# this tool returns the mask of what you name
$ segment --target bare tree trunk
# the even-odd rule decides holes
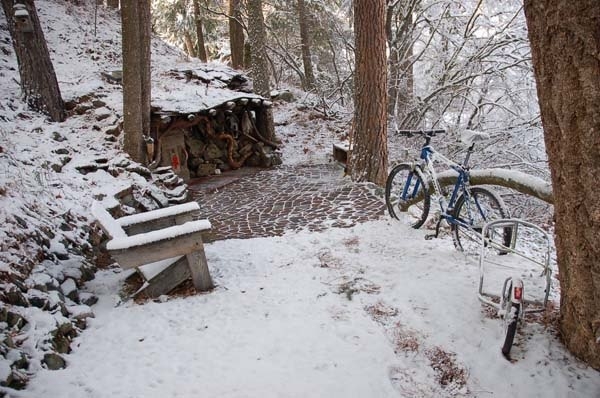
[[[184,39],[185,49],[187,54],[192,57],[196,57],[195,47],[194,46],[193,41],[190,34],[186,29],[184,32]]]
[[[150,14],[149,3],[143,0],[124,1],[121,6],[122,28],[123,78],[124,150],[136,161],[142,163],[146,162],[146,155],[144,147],[143,134],[149,134],[150,116]]]
[[[151,100],[151,15],[150,2],[146,0],[138,0],[140,42],[139,44],[141,53],[139,62],[141,63],[141,92],[142,134],[150,135]],[[145,146],[142,144],[144,156],[142,162],[145,161],[146,155]]]
[[[409,111],[409,106],[413,99],[414,87],[414,77],[412,65],[413,49],[413,42],[412,33],[414,28],[413,17],[414,8],[420,3],[420,0],[411,0],[406,2],[395,2],[395,5],[388,6],[386,21],[386,32],[390,54],[388,63],[389,73],[388,100],[388,115],[392,116],[397,120],[403,120]],[[414,126],[403,125],[404,128],[410,128]]]
[[[251,76],[253,80],[254,91],[259,94],[268,98],[270,97],[269,68],[266,50],[266,33],[264,25],[264,21],[261,0],[248,0],[247,3],[248,12],[249,38],[251,50]]]
[[[595,368],[600,369],[600,201],[596,184],[600,179],[600,62],[598,56],[600,45],[600,3],[596,0],[525,0],[525,7],[543,126],[553,185],[556,223],[556,245],[561,288],[560,323],[561,334],[568,349]]]
[[[241,23],[242,19],[241,0],[229,0],[229,32],[230,38],[231,58],[232,68],[237,69],[242,69],[244,66],[244,36],[243,27]]]
[[[203,31],[202,26],[202,16],[199,4],[199,0],[193,0],[194,12],[195,25],[196,29],[197,43],[197,54],[199,59],[203,62],[207,62],[207,55],[206,51]]]
[[[309,24],[305,6],[304,0],[298,0],[298,6],[299,22],[301,42],[303,66],[304,66],[304,90],[312,90],[315,86],[315,79],[312,64],[310,47]]]
[[[60,122],[65,120],[66,116],[63,102],[56,76],[33,0],[20,0],[19,3],[25,6],[23,18],[15,17],[15,2],[11,0],[2,0],[2,5],[7,21],[17,59],[21,81],[20,83],[23,96],[28,105],[32,109],[49,115],[52,120]]]
[[[253,80],[253,87],[255,92],[260,95],[270,99],[270,87],[269,78],[270,76],[266,50],[266,37],[261,0],[247,0],[248,16],[249,39],[251,48],[251,76]],[[266,113],[264,124],[266,129],[265,134],[268,140],[274,141],[274,125],[272,111],[270,107]]]
[[[355,100],[353,144],[350,160],[350,175],[354,181],[370,181],[382,186],[385,182],[387,175],[387,127],[386,110],[387,86],[386,63],[386,32],[385,28],[386,14],[386,0],[354,0],[354,16],[356,49],[355,60],[356,64],[355,81]]]

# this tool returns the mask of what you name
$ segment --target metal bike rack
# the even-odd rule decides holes
[[[512,277],[505,279],[501,295],[492,294],[488,292],[484,292],[484,279],[486,268],[486,257],[489,257],[489,247],[496,249],[503,254],[513,254],[541,267],[542,270],[540,276],[545,277],[545,291],[543,300],[533,300],[524,298],[524,302],[529,308],[524,306],[523,312],[528,313],[541,312],[545,311],[550,291],[551,283],[551,269],[550,265],[551,243],[549,235],[538,226],[529,222],[518,219],[500,219],[485,224],[482,230],[482,242],[479,260],[479,280],[478,297],[481,302],[485,304],[500,310],[504,308],[503,301],[506,295],[505,291]],[[542,260],[536,259],[524,252],[516,249],[517,236],[521,228],[529,228],[540,234],[544,241],[544,251]],[[494,230],[510,228],[512,233],[510,248],[489,238]],[[493,299],[500,300],[495,302]]]

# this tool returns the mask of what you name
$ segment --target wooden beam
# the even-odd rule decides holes
[[[146,294],[149,298],[155,298],[161,295],[168,293],[190,277],[190,271],[188,267],[188,261],[185,256],[172,264],[150,280],[147,286],[136,293],[136,295],[142,293]]]
[[[108,250],[109,254],[118,262],[123,269],[127,269],[132,268],[178,256],[185,255],[195,251],[202,250],[203,252],[202,231],[180,235],[174,238],[161,240],[122,249],[112,249]]]
[[[206,291],[211,290],[214,286],[208,267],[204,249],[201,243],[200,249],[191,253],[186,256],[189,269],[193,283],[197,291]]]

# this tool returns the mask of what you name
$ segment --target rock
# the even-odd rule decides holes
[[[27,297],[31,305],[38,308],[42,309],[42,310],[50,308],[50,301],[47,293],[36,289],[30,289],[27,293]]]
[[[81,275],[81,280],[85,282],[89,281],[94,279],[95,277],[96,268],[95,265],[88,263],[82,263],[82,266],[80,267]]]
[[[62,167],[64,167],[60,164],[53,164],[49,167],[55,172],[58,173],[62,172]]]
[[[16,345],[13,339],[11,334],[4,334],[6,335],[2,335],[3,340],[2,341],[3,344],[7,347],[12,348],[16,348]]]
[[[70,344],[73,338],[77,337],[77,332],[74,328],[72,322],[66,322],[61,323],[58,328],[51,332],[52,337],[51,342],[53,349],[57,352],[63,354],[71,352]]]
[[[64,166],[69,163],[72,159],[70,156],[63,156],[59,159],[63,167]]]
[[[59,291],[57,290],[53,290],[48,292],[47,296],[48,300],[49,310],[54,310],[59,306],[62,304],[64,307],[65,298],[63,294]],[[61,311],[62,313],[62,309],[61,307]],[[65,307],[65,311],[66,313],[66,309]]]
[[[70,265],[65,265],[64,269],[63,267],[63,272],[66,278],[71,278],[76,281],[81,279],[82,275],[82,273],[80,269],[77,265],[69,264]]]
[[[1,384],[11,388],[17,390],[23,389],[26,385],[28,381],[28,378],[26,374],[16,369],[12,369],[9,375],[6,380],[0,383]]]
[[[202,157],[203,154],[206,148],[206,146],[202,141],[195,139],[192,138],[187,140],[186,139],[186,143],[189,147],[189,153],[191,158],[197,158]]]
[[[71,315],[72,319],[74,320],[77,327],[84,330],[87,326],[87,318],[94,318],[95,316],[93,312],[89,306],[85,305],[77,305],[73,306],[67,306],[67,309]]]
[[[73,111],[79,115],[83,115],[84,114],[91,109],[92,109],[92,106],[83,104],[79,104]]]
[[[210,143],[206,148],[204,152],[204,157],[206,160],[210,160],[217,159],[223,156],[223,151],[217,147],[214,143]]]
[[[29,360],[26,354],[20,350],[14,349],[10,349],[6,355],[6,357],[12,364],[12,368],[23,369],[28,369],[29,365]]]
[[[136,173],[146,178],[150,178],[151,176],[151,172],[148,168],[138,165],[133,165],[133,164],[126,167],[127,171],[131,172]]]
[[[281,91],[276,94],[273,99],[283,101],[290,103],[295,101],[295,97],[291,92],[287,91]]]
[[[7,319],[7,323],[9,327],[18,329],[19,330],[23,328],[27,322],[25,318],[19,314],[9,311],[8,314]]]
[[[98,301],[98,297],[88,292],[80,292],[79,297],[80,295],[80,302],[85,305],[90,306],[95,305]]]
[[[50,370],[57,370],[62,369],[66,367],[66,363],[64,359],[59,355],[55,353],[48,353],[44,355],[44,357],[42,363],[46,365],[46,367]]]
[[[45,292],[49,290],[56,290],[60,287],[58,281],[51,276],[42,272],[38,272],[30,275],[26,282],[27,286],[32,287],[40,291]]]
[[[25,229],[28,228],[28,225],[26,221],[22,218],[17,215],[15,215],[13,216],[15,220],[18,224],[20,226]]]
[[[24,294],[15,286],[9,286],[7,290],[2,293],[1,297],[3,302],[10,304],[23,307],[29,307],[30,304]]]
[[[95,172],[98,170],[98,166],[94,164],[86,164],[78,166],[75,167],[77,171],[84,175],[90,173]]]
[[[121,133],[121,129],[119,126],[115,126],[110,128],[109,128],[104,131],[105,134],[114,137],[118,137]]]
[[[75,281],[71,278],[67,278],[61,285],[61,290],[64,295],[74,301],[74,302],[78,302],[79,300],[77,287]]]
[[[205,176],[209,176],[214,174],[216,167],[217,166],[213,163],[202,163],[197,167],[196,172],[197,176],[201,177]]]
[[[105,107],[106,105],[107,104],[103,101],[99,100],[93,100],[92,103],[93,107],[97,109],[98,108]]]
[[[112,116],[111,115],[110,113],[102,113],[97,115],[96,115],[95,119],[97,120],[95,121],[101,121],[106,119]]]
[[[0,358],[0,384],[6,387],[9,383],[10,378],[12,371],[11,367],[10,366],[10,361],[2,358]]]
[[[52,139],[58,142],[63,142],[67,140],[67,138],[66,138],[58,132],[57,133],[56,131],[52,133]]]
[[[70,153],[68,149],[64,148],[60,148],[53,150],[54,153],[60,155],[68,155]]]

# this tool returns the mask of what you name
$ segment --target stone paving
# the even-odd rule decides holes
[[[283,166],[266,170],[245,168],[206,179],[191,181],[189,187],[194,199],[200,204],[202,217],[210,219],[212,230],[205,240],[210,241],[225,239],[279,236],[290,230],[297,231],[302,230],[321,231],[331,227],[350,227],[362,222],[378,219],[384,214],[385,202],[374,194],[375,187],[369,184],[355,184],[343,176],[343,170],[337,163],[304,166]]]

